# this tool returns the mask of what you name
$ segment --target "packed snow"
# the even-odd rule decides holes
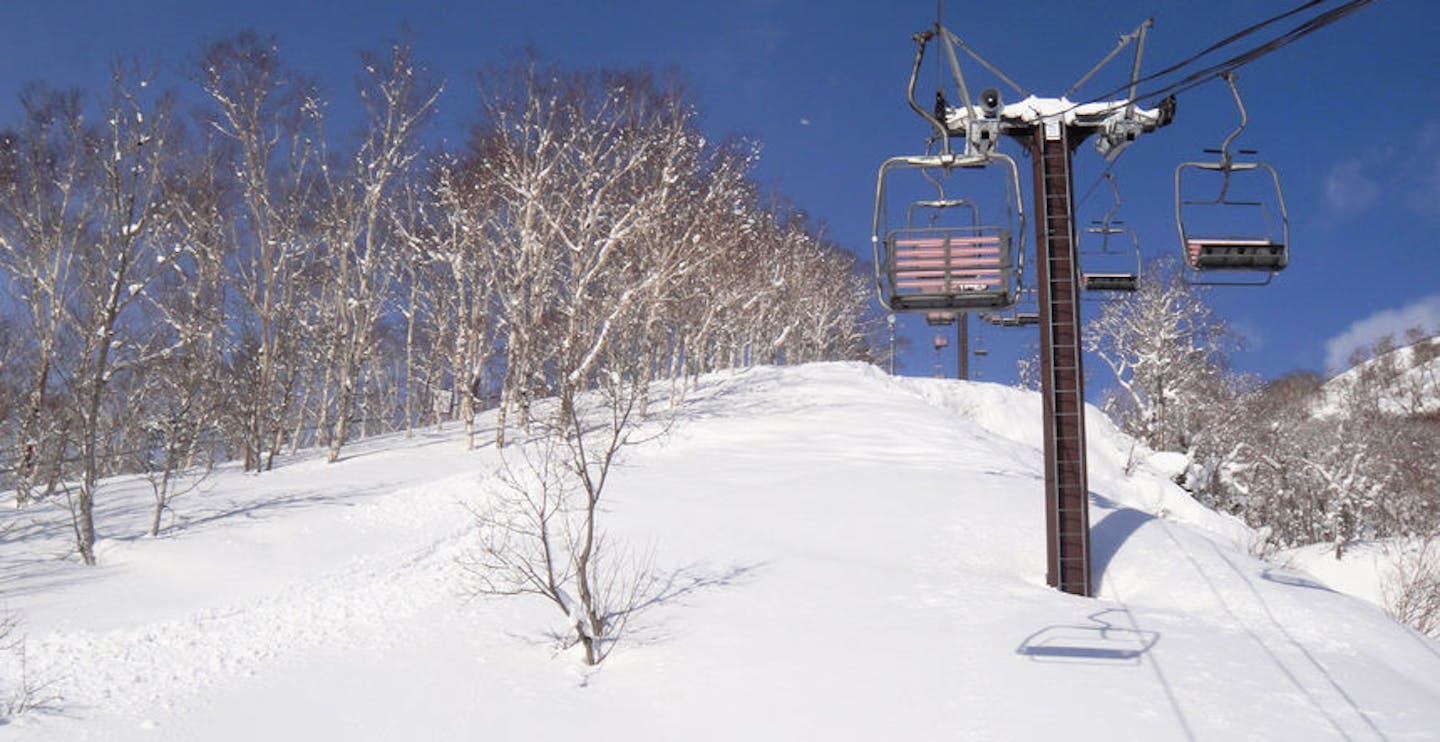
[[[1088,418],[1095,598],[1070,596],[1046,587],[1039,396],[992,384],[890,377],[864,364],[824,364],[713,375],[691,393],[667,434],[626,451],[602,516],[613,540],[651,554],[672,579],[667,595],[631,621],[629,634],[598,669],[549,637],[566,623],[556,607],[533,598],[475,597],[465,558],[475,547],[474,510],[492,491],[501,459],[491,445],[467,453],[457,428],[363,441],[336,465],[302,453],[262,476],[224,467],[177,501],[165,536],[146,538],[153,498],[143,478],[114,480],[99,493],[100,567],[85,568],[69,555],[69,520],[60,505],[39,505],[1,515],[0,589],[24,636],[24,671],[44,705],[0,725],[0,740],[601,739],[648,740],[1107,739],[1424,740],[1440,734],[1440,645],[1392,621],[1375,605],[1329,589],[1310,575],[1251,557],[1252,531],[1197,504],[1169,480],[1182,463],[1135,446],[1092,409]],[[16,650],[0,671],[0,691],[13,692],[20,667]]]

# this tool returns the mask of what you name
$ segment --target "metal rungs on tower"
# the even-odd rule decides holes
[[[1042,387],[1046,424],[1045,432],[1047,535],[1049,541],[1047,581],[1065,592],[1090,596],[1088,489],[1086,473],[1083,394],[1073,206],[1073,183],[1070,171],[1069,128],[1061,124],[1056,137],[1047,125],[1045,135],[1032,138],[1037,204],[1045,213],[1037,222],[1037,249],[1044,251],[1037,264],[1040,291]]]

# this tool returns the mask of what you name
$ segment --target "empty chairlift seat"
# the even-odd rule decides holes
[[[1010,306],[1013,301],[1007,239],[1001,234],[977,234],[953,230],[910,230],[891,235],[888,241],[890,249],[891,307],[897,310],[961,310]]]
[[[1038,312],[1016,312],[1009,314],[986,314],[981,316],[984,320],[994,326],[1011,328],[1033,326],[1040,324],[1040,318]]]
[[[1183,257],[1189,269],[1185,280],[1194,285],[1264,285],[1288,264],[1289,220],[1278,172],[1267,163],[1246,159],[1257,154],[1254,149],[1232,149],[1232,144],[1246,127],[1247,114],[1233,74],[1228,72],[1221,75],[1231,91],[1239,114],[1239,123],[1218,148],[1205,150],[1219,159],[1179,163],[1175,171],[1175,214]]]
[[[1081,276],[1082,289],[1086,291],[1099,292],[1135,292],[1138,287],[1138,276],[1133,273],[1088,273]]]
[[[1186,236],[1186,255],[1192,268],[1196,270],[1240,270],[1279,271],[1287,266],[1288,256],[1285,244],[1265,239],[1231,238],[1215,238]]]

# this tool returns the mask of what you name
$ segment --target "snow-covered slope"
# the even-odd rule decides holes
[[[1397,415],[1423,415],[1440,413],[1440,336],[1418,341],[1411,345],[1397,348],[1375,358],[1369,359],[1326,381],[1319,410],[1320,414],[1338,414],[1345,398],[1358,394],[1373,400],[1381,411]]]
[[[469,507],[483,499],[499,459],[491,448],[465,453],[453,432],[370,441],[333,466],[302,458],[261,477],[224,470],[176,508],[184,515],[168,538],[142,538],[149,498],[144,482],[118,481],[102,493],[100,568],[88,569],[64,559],[68,523],[59,508],[6,512],[0,583],[6,605],[25,620],[27,672],[64,697],[59,713],[29,713],[0,728],[0,740],[583,739],[665,740],[1094,739],[1433,739],[1440,726],[1440,647],[1395,624],[1374,607],[1247,556],[1248,529],[1198,506],[1169,481],[1168,462],[1136,449],[1095,412],[1090,415],[1092,514],[1098,598],[1077,598],[1045,587],[1038,397],[990,384],[890,378],[866,365],[826,364],[789,369],[762,368],[707,379],[667,437],[630,451],[611,488],[607,520],[615,537],[648,549],[682,589],[636,618],[628,640],[595,672],[545,638],[561,617],[538,600],[472,598],[462,557],[476,545]]]

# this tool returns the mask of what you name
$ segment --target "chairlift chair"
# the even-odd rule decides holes
[[[1123,226],[1123,222],[1113,218],[1121,203],[1113,173],[1105,173],[1106,178],[1114,195],[1114,203],[1101,220],[1094,222],[1094,226],[1086,228],[1086,234],[1096,235],[1099,242],[1098,249],[1081,251],[1081,262],[1098,263],[1111,270],[1104,272],[1082,272],[1080,278],[1082,290],[1097,295],[1115,295],[1133,292],[1138,289],[1141,260],[1139,240],[1134,230]],[[1122,267],[1129,270],[1114,270]]]
[[[907,213],[907,226],[914,227],[925,221],[933,227],[947,210],[961,209],[969,215],[968,224],[973,227],[979,227],[979,212],[975,204],[967,200],[939,198],[932,200],[912,202]],[[950,311],[933,311],[924,313],[927,325],[934,327],[954,326],[958,318],[957,313]],[[938,181],[935,187],[940,188]]]
[[[1023,233],[1023,217],[1016,218],[1019,208],[1009,209],[1011,216],[998,224],[981,224],[974,201],[962,199],[933,199],[912,201],[905,210],[903,223],[888,210],[887,196],[901,175],[918,172],[933,182],[933,172],[946,179],[958,171],[977,171],[1000,166],[1005,176],[1006,204],[1019,206],[1019,178],[1017,165],[1006,155],[991,152],[982,156],[930,155],[891,158],[881,165],[878,175],[872,239],[875,260],[877,291],[881,304],[891,311],[933,313],[1007,308],[1015,303],[1021,264],[1014,244],[1015,236]],[[962,223],[945,211],[962,212],[970,218]],[[923,209],[932,213],[928,222],[916,218]],[[938,213],[949,218],[933,218]]]
[[[993,326],[1010,328],[1017,327],[1034,326],[1039,324],[1040,320],[1039,313],[1034,311],[1023,312],[1019,310],[1003,314],[987,314],[982,317]]]
[[[1232,75],[1224,75],[1240,111],[1240,125],[1226,138],[1220,149],[1206,149],[1206,153],[1219,154],[1218,161],[1180,163],[1175,172],[1176,218],[1187,282],[1202,285],[1264,285],[1288,265],[1289,226],[1283,193],[1277,173],[1272,166],[1260,161],[1238,162],[1233,155],[1255,155],[1254,149],[1238,149],[1232,154],[1230,145],[1246,126],[1247,116]],[[1219,190],[1213,198],[1196,195],[1197,183],[1208,181]]]
[[[1138,287],[1138,273],[1087,273],[1082,275],[1082,290],[1098,293],[1130,293],[1136,291]]]
[[[951,151],[951,132],[944,121],[944,95],[937,91],[936,112],[928,111],[915,100],[915,89],[927,43],[944,29],[916,34],[917,48],[907,88],[907,100],[911,108],[929,123],[940,145],[938,153],[890,158],[880,165],[877,180],[872,237],[877,293],[881,304],[890,310],[932,313],[1006,308],[1016,302],[1022,262],[1014,242],[1025,230],[1018,169],[1013,159],[994,150],[999,123],[993,116],[967,135],[964,153]],[[946,185],[961,174],[991,171],[999,169],[1006,218],[1000,222],[983,223],[975,200],[946,198]],[[918,174],[939,193],[938,198],[916,199],[912,181],[904,176]],[[909,207],[892,214],[886,196],[898,190]],[[931,219],[921,225],[916,212],[924,208]],[[964,99],[969,100],[961,78],[957,78]],[[969,221],[957,220],[956,213],[968,214]],[[988,211],[990,200],[982,201]],[[948,35],[941,38],[948,45]]]

